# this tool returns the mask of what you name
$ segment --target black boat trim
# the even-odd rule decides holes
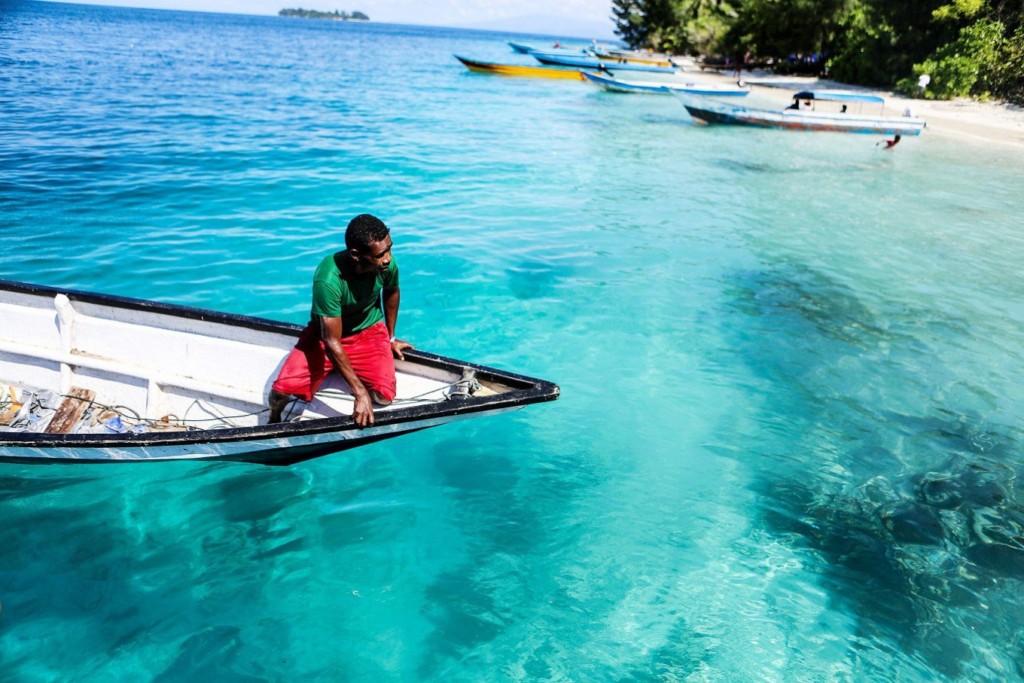
[[[387,440],[396,436],[403,436],[431,428],[428,426],[407,429],[397,434],[387,433],[349,439],[345,439],[316,444],[306,444],[268,449],[250,450],[228,454],[197,455],[188,457],[165,457],[121,459],[96,457],[52,458],[33,456],[0,456],[0,463],[8,464],[55,465],[80,464],[115,464],[134,465],[138,463],[211,462],[233,462],[273,466],[285,466]]]

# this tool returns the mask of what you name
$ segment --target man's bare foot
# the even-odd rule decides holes
[[[378,405],[383,406],[387,406],[391,404],[392,400],[386,398],[381,394],[375,390],[370,389],[369,393],[373,402]]]
[[[282,393],[272,390],[269,397],[269,402],[270,414],[268,418],[268,424],[275,424],[280,422],[283,410],[292,399],[290,395]]]

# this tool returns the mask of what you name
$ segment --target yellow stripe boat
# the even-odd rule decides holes
[[[575,80],[582,81],[583,77],[578,68],[567,69],[554,67],[510,64],[502,64],[482,62],[465,58],[458,55],[453,55],[470,70],[474,72],[516,77],[526,77]]]

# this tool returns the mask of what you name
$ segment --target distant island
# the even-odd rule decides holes
[[[369,17],[365,13],[358,11],[354,11],[350,13],[334,11],[335,12],[325,12],[298,8],[296,9],[283,9],[279,11],[279,16],[342,21],[369,21]]]

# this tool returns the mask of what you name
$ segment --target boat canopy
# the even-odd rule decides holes
[[[862,102],[878,104],[884,104],[884,98],[878,96],[859,93],[829,90],[817,90],[815,91],[803,91],[798,93],[793,96],[793,100],[814,100],[827,101],[850,102]]]

